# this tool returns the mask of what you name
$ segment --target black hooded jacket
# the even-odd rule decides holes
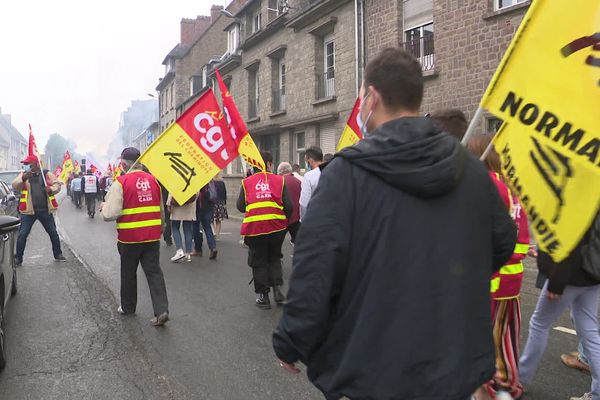
[[[483,164],[473,157],[453,138],[437,130],[428,118],[401,118],[382,125],[371,137],[339,153],[323,171],[318,188],[313,196],[296,242],[292,277],[283,316],[273,335],[274,350],[280,359],[289,363],[300,361],[308,365],[308,377],[330,400],[345,396],[351,399],[464,400],[480,385],[492,377],[495,369],[489,298],[490,276],[511,256],[516,240],[516,228]]]

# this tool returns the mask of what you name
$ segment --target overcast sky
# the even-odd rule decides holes
[[[26,138],[28,133],[27,123],[32,123],[38,146],[42,148],[51,133],[58,133],[74,141],[80,153],[92,152],[102,156],[118,128],[120,114],[135,99],[149,99],[147,93],[153,93],[159,78],[164,75],[164,67],[161,63],[168,52],[180,41],[180,18],[194,18],[198,15],[209,15],[211,4],[225,5],[226,0],[109,0],[99,1],[63,0],[0,0],[0,106],[2,113],[12,115],[13,124]]]

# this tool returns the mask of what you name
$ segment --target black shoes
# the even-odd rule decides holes
[[[215,250],[211,250],[210,253],[209,259],[211,260],[215,260],[217,256],[218,253],[216,249]]]
[[[256,298],[256,303],[255,303],[258,308],[265,309],[271,309],[271,304],[270,302],[268,293],[257,293]]]
[[[15,258],[15,261],[14,259],[15,266],[17,266],[18,267],[22,265],[23,261],[22,259]]]
[[[285,301],[285,297],[281,291],[281,287],[279,286],[274,286],[273,289],[273,293],[274,301],[279,305],[283,304]]]
[[[55,256],[55,261],[60,262],[66,262],[67,260],[65,256],[61,254],[57,256]]]

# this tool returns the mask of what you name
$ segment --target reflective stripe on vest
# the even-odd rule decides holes
[[[246,208],[246,212],[257,209],[262,208],[277,208],[281,210],[283,210],[283,206],[280,205],[275,202],[270,201],[267,201],[263,202],[259,202],[247,205]]]
[[[527,254],[529,250],[529,244],[527,244],[517,243],[515,246],[514,253],[519,254]]]
[[[241,235],[246,236],[257,236],[264,235],[285,230],[287,227],[287,218],[284,212],[283,201],[284,179],[280,176],[274,175],[270,173],[259,173],[244,179],[242,184],[245,195],[246,204],[245,217],[242,222]]]
[[[260,221],[279,220],[285,220],[286,216],[284,215],[270,214],[265,214],[261,215],[257,215],[244,218],[243,223],[248,223]]]
[[[493,293],[497,292],[500,286],[500,278],[498,277],[493,279],[492,279],[490,283],[490,292]]]
[[[117,229],[130,229],[147,227],[154,226],[160,226],[162,222],[161,219],[152,219],[154,220],[149,220],[130,222],[125,222],[117,223],[116,225]]]
[[[506,265],[502,267],[501,268],[499,272],[502,275],[514,275],[523,273],[524,270],[523,263],[521,262],[516,264],[510,265]]]
[[[21,196],[19,201],[19,205],[18,208],[20,212],[22,212],[26,210],[28,197],[28,190],[24,189],[21,192]]]
[[[122,210],[122,215],[132,215],[145,213],[156,212],[160,212],[160,206],[147,206],[145,207],[141,207],[125,209]]]

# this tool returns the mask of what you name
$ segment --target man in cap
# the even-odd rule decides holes
[[[136,274],[137,268],[140,263],[147,279],[155,316],[150,322],[155,326],[162,326],[169,320],[167,292],[163,274],[159,261],[160,251],[160,241],[162,230],[162,206],[161,189],[156,179],[150,174],[143,171],[143,166],[137,162],[140,156],[140,150],[130,147],[124,149],[121,155],[120,168],[127,173],[118,177],[107,193],[106,202],[101,204],[101,213],[105,221],[117,221],[116,227],[118,232],[118,249],[121,260],[121,304],[117,311],[124,315],[135,313],[137,301],[137,281]]]
[[[12,183],[14,190],[20,191],[19,210],[21,223],[17,241],[15,260],[17,266],[22,264],[24,252],[29,234],[35,221],[39,219],[51,240],[54,257],[56,261],[67,261],[62,252],[53,214],[59,207],[54,195],[60,191],[61,186],[55,175],[46,170],[41,170],[37,157],[30,155],[20,162],[24,165],[24,171],[17,176]]]

